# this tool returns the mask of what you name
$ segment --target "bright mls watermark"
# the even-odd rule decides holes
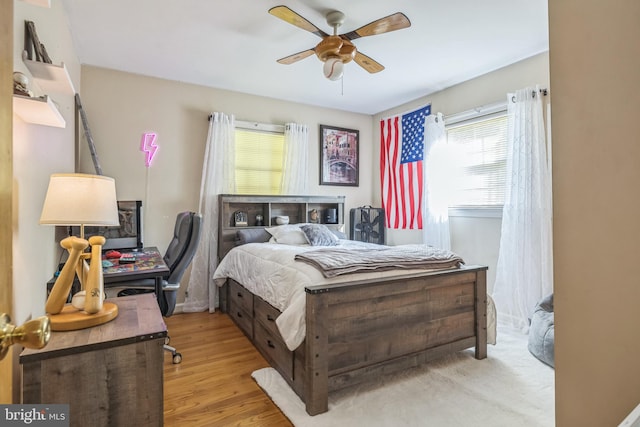
[[[38,426],[69,427],[69,404],[11,404],[9,405],[0,405],[0,426]]]

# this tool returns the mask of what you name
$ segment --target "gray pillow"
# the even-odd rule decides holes
[[[236,239],[235,244],[237,246],[249,243],[261,243],[268,242],[271,236],[265,229],[243,229],[236,231]]]
[[[325,226],[322,224],[308,224],[300,227],[310,245],[313,246],[335,246],[338,244],[339,240],[337,236]]]

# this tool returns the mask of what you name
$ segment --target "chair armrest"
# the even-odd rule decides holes
[[[162,287],[163,291],[177,291],[180,287],[180,283],[170,283],[166,281],[163,281]]]

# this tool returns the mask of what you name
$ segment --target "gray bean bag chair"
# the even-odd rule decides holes
[[[554,317],[553,294],[542,299],[536,306],[532,318],[529,332],[528,347],[529,351],[537,358],[549,366],[554,367]]]

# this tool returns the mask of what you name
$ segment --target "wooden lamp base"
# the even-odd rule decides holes
[[[51,324],[51,330],[56,331],[69,331],[87,328],[103,324],[117,317],[118,313],[118,308],[116,304],[109,302],[105,302],[100,310],[94,314],[88,314],[81,310],[76,309],[70,304],[65,305],[61,312],[57,314],[48,314]]]

